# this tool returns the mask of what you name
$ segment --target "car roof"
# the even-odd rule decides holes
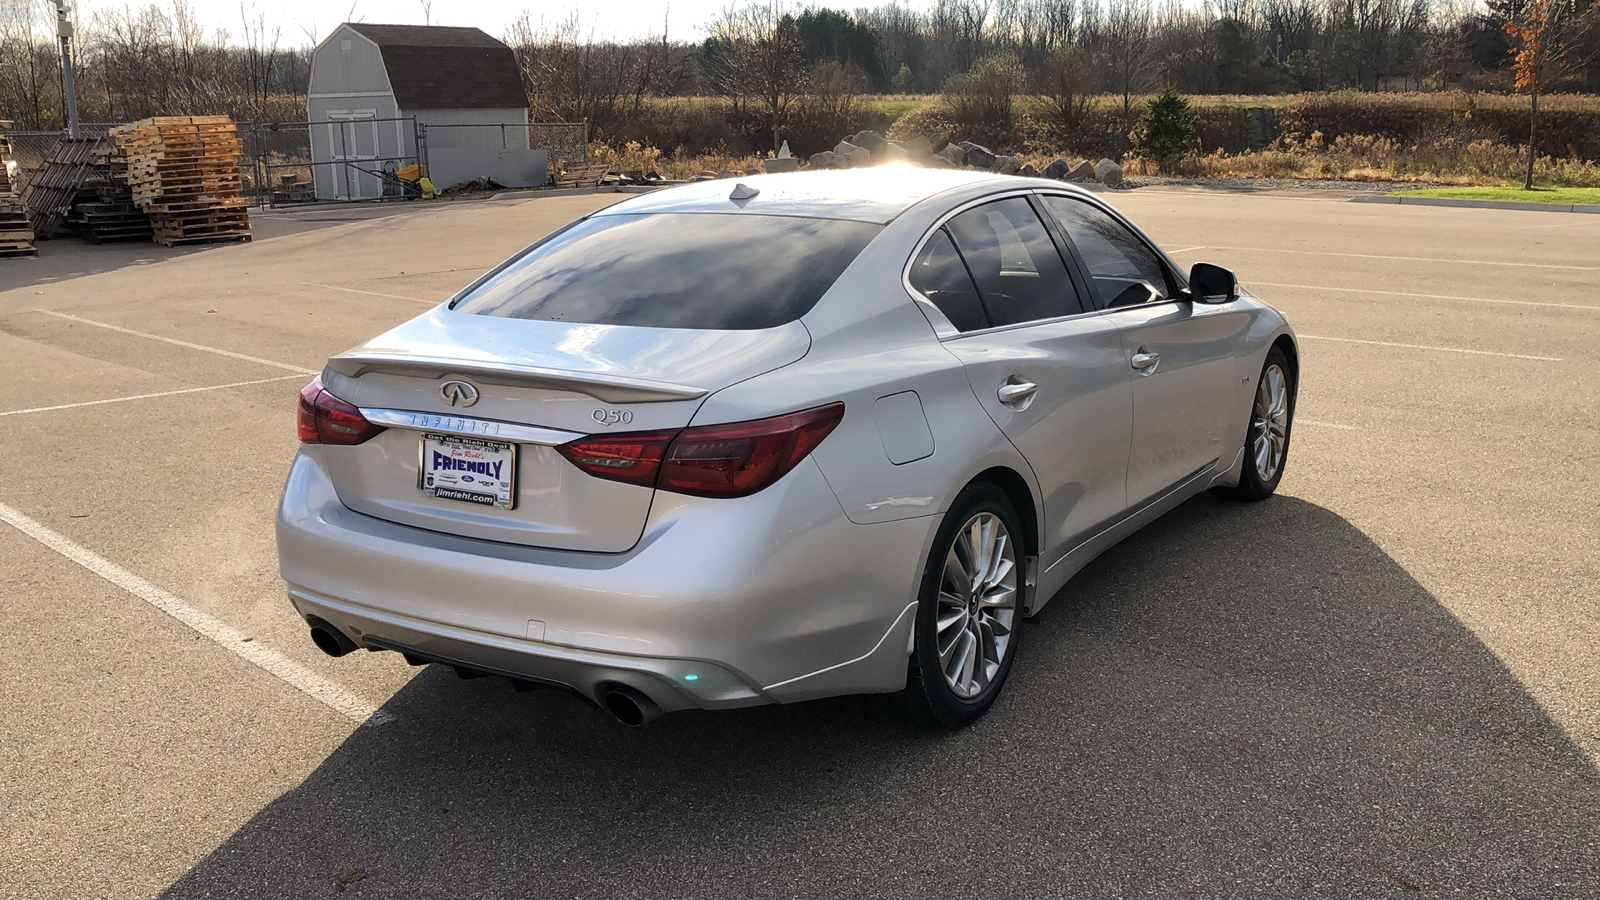
[[[601,210],[593,215],[672,213],[737,213],[851,220],[885,225],[911,206],[946,191],[987,182],[1015,183],[1015,178],[981,171],[923,168],[907,164],[891,164],[878,167],[751,176],[703,181],[641,195]],[[757,191],[752,197],[739,186]]]

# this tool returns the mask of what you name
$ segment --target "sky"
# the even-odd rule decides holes
[[[692,41],[704,37],[704,25],[730,5],[728,0],[605,0],[601,2],[574,0],[432,0],[431,25],[476,26],[496,37],[502,37],[507,26],[526,10],[537,27],[541,20],[553,26],[576,12],[585,33],[599,39],[659,36],[665,18],[670,39]],[[269,26],[281,22],[284,43],[293,45],[322,40],[336,25],[346,20],[390,24],[425,24],[423,4],[418,0],[243,0],[253,19],[264,12]],[[241,5],[239,0],[188,0],[204,22],[212,28],[225,28],[236,36],[241,30]],[[139,7],[151,2],[168,7],[168,0],[76,0],[80,15],[86,18],[97,9]],[[836,4],[842,7],[855,5],[855,0]]]

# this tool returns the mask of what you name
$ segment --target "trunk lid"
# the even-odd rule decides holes
[[[721,388],[800,360],[810,348],[809,334],[798,321],[770,329],[735,331],[578,324],[464,314],[441,307],[329,361],[322,378],[329,393],[362,409],[368,419],[388,428],[363,444],[320,448],[341,501],[353,510],[403,524],[470,537],[532,546],[617,553],[632,548],[643,532],[654,490],[588,476],[557,453],[554,447],[585,435],[683,428],[707,395]],[[462,488],[484,483],[484,474],[513,474],[511,505],[486,505],[440,496],[423,485],[425,473],[445,480],[462,478],[461,472],[439,473],[434,453],[464,447],[477,462]],[[514,461],[496,445],[513,444]],[[424,434],[442,437],[425,445]]]

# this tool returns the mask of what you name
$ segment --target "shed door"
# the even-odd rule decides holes
[[[330,110],[327,114],[330,121],[326,124],[334,169],[333,176],[335,195],[338,199],[372,199],[382,196],[382,179],[376,174],[381,168],[378,162],[380,155],[377,117],[375,108],[358,110]]]

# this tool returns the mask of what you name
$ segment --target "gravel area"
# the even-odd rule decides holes
[[[1125,183],[1131,188],[1150,187],[1195,187],[1243,193],[1274,192],[1331,192],[1354,193],[1386,193],[1392,191],[1436,186],[1396,181],[1347,181],[1327,179],[1260,179],[1238,178],[1187,178],[1152,176],[1128,177]]]

